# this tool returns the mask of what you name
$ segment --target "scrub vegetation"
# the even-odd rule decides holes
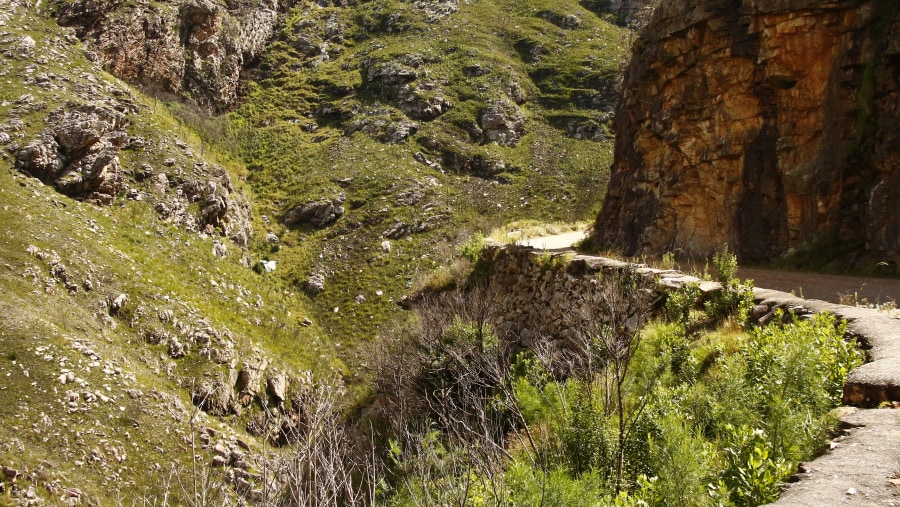
[[[697,306],[699,292],[693,285],[670,295],[664,317],[651,318],[635,275],[627,273],[604,281],[586,301],[573,304],[572,323],[578,325],[578,339],[562,348],[548,337],[540,337],[523,353],[496,336],[488,323],[490,287],[476,284],[419,307],[417,324],[387,338],[390,352],[376,384],[386,392],[392,412],[389,455],[397,475],[388,504],[419,505],[443,502],[472,505],[760,505],[774,500],[799,463],[821,453],[836,422],[829,412],[839,405],[846,373],[863,362],[862,352],[844,335],[844,325],[825,313],[800,322],[780,313],[767,327],[745,326],[738,304]],[[735,259],[726,252],[716,258],[720,272],[726,272]],[[733,279],[724,279],[739,295],[748,289]],[[725,291],[720,299],[734,298]]]

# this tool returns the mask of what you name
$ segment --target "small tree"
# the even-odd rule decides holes
[[[626,464],[629,438],[637,427],[661,370],[640,377],[630,371],[641,341],[641,332],[650,316],[652,292],[647,289],[648,282],[633,269],[628,269],[609,276],[603,277],[586,292],[583,300],[570,313],[568,321],[575,334],[572,372],[585,390],[583,400],[591,405],[596,403],[595,395],[600,394],[599,404],[605,417],[616,416],[613,477],[617,494],[625,486]]]

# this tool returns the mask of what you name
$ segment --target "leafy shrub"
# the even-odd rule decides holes
[[[721,376],[716,383],[721,401],[714,410],[726,464],[720,477],[730,493],[731,500],[738,505],[754,505],[774,500],[778,493],[777,484],[791,473],[798,462],[814,455],[824,443],[829,410],[840,403],[841,390],[848,371],[862,363],[862,353],[844,338],[845,324],[837,325],[835,317],[828,314],[817,314],[814,318],[783,325],[772,325],[754,330],[738,351],[721,364]]]
[[[714,478],[716,451],[715,446],[705,440],[693,430],[689,420],[676,411],[659,417],[660,430],[657,437],[649,437],[649,444],[651,466],[655,474],[651,478],[643,474],[638,480],[638,487],[634,495],[651,506],[698,506],[711,504],[709,481]]]
[[[510,504],[521,506],[535,506],[542,505],[564,507],[575,507],[609,505],[601,500],[606,492],[605,483],[596,473],[587,472],[575,478],[564,467],[557,467],[547,470],[536,469],[526,462],[517,459],[511,463],[506,472],[505,479],[510,491]]]
[[[747,426],[734,427],[729,424],[726,429],[724,452],[725,467],[720,476],[721,482],[729,493],[731,501],[738,505],[747,505],[751,506],[767,504],[777,499],[780,493],[779,483],[790,474],[795,467],[783,458],[770,456],[770,443],[765,432],[760,429],[752,429]]]
[[[669,368],[674,377],[680,381],[692,381],[697,373],[698,365],[691,353],[691,342],[687,335],[684,327],[676,326],[663,333],[661,343],[663,349],[662,352],[669,358]]]
[[[699,285],[693,282],[684,284],[679,290],[668,293],[666,300],[666,314],[671,321],[679,323],[686,328],[690,325],[691,312],[696,305],[701,293]]]
[[[713,264],[717,274],[717,281],[722,285],[722,290],[714,292],[706,303],[705,308],[709,317],[716,321],[720,321],[736,314],[741,322],[746,321],[753,306],[752,281],[748,280],[743,283],[737,278],[737,270],[738,266],[736,256],[729,251],[727,245],[722,251],[714,255]]]
[[[828,411],[840,402],[841,388],[848,372],[863,358],[852,342],[844,341],[844,325],[838,325],[833,316],[822,314],[808,320],[756,329],[736,339],[732,333],[714,333],[722,341],[714,364],[701,372],[691,351],[692,346],[679,323],[654,325],[646,334],[630,366],[627,381],[633,386],[647,385],[660,364],[668,369],[650,391],[628,390],[627,433],[619,450],[617,410],[606,411],[602,400],[613,391],[600,375],[590,382],[568,379],[565,389],[545,374],[540,381],[526,374],[518,378],[519,401],[529,400],[529,422],[563,412],[563,424],[555,428],[561,442],[559,458],[550,462],[550,470],[567,470],[576,483],[584,478],[605,488],[605,501],[618,505],[756,505],[774,500],[779,495],[779,484],[793,471],[800,460],[809,459],[822,447],[829,423]],[[551,439],[554,426],[544,426],[541,436]],[[623,475],[615,474],[621,450]]]
[[[603,413],[602,409],[593,397],[594,393],[582,386],[570,402],[569,413],[562,434],[564,461],[569,470],[577,476],[592,471],[599,471],[607,479],[611,474],[615,464],[615,437],[613,428],[609,427],[610,420]]]
[[[475,234],[468,240],[459,246],[457,251],[460,256],[466,259],[473,265],[479,262],[482,253],[487,244],[485,237],[481,234]]]

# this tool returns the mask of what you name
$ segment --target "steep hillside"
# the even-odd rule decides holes
[[[449,263],[453,248],[471,235],[518,219],[579,220],[591,214],[602,195],[611,152],[610,116],[619,61],[621,30],[573,2],[364,2],[352,7],[321,7],[307,3],[293,8],[259,64],[242,105],[228,117],[233,143],[248,166],[260,211],[271,219],[270,230],[280,238],[280,250],[271,253],[295,285],[306,287],[332,335],[351,342],[374,333],[375,327],[415,282],[416,276]]]
[[[641,40],[625,78],[624,95],[615,117],[616,151],[609,193],[595,227],[597,241],[628,254],[658,254],[668,251],[707,255],[727,242],[745,261],[763,261],[788,254],[807,267],[868,268],[883,262],[895,271],[900,255],[896,201],[900,194],[900,140],[898,136],[898,69],[900,50],[900,10],[895,2],[874,0],[814,1],[734,1],[722,2],[663,2]]]
[[[166,100],[173,98],[158,91],[180,92],[189,105],[172,104],[205,140],[245,163],[264,229],[250,248],[277,267],[274,274],[307,294],[318,319],[336,341],[352,344],[372,336],[397,308],[394,302],[408,292],[417,278],[449,262],[453,248],[472,234],[522,218],[577,220],[590,216],[601,199],[611,154],[611,114],[622,53],[623,30],[611,22],[624,20],[635,3],[584,2],[589,10],[575,1],[433,2],[384,1],[251,4],[183,1],[98,4],[87,0],[59,3],[56,14],[61,23],[73,24],[110,70]],[[234,90],[222,83],[223,57],[249,37],[255,41],[271,32],[273,38],[261,53],[243,57],[239,73],[250,78],[238,88],[244,91],[230,114],[210,117],[207,106],[228,103],[190,85],[198,68],[210,73],[212,91]],[[149,74],[159,62],[172,60],[163,67],[183,70],[172,79]],[[269,18],[269,13],[278,17],[272,30],[239,20]],[[121,30],[116,20],[158,19],[154,23],[127,21]],[[202,20],[193,14],[201,3],[208,16]],[[155,64],[150,67],[138,65],[146,56]],[[153,58],[151,54],[174,55],[169,60]]]
[[[0,264],[0,373],[5,379],[0,391],[0,502],[129,503],[168,494],[174,503],[211,490],[230,498],[256,499],[278,489],[278,480],[264,488],[265,441],[280,443],[300,424],[298,410],[310,378],[336,377],[364,392],[359,369],[369,359],[356,347],[401,313],[396,302],[427,274],[450,263],[456,247],[475,233],[518,219],[578,220],[596,213],[612,152],[610,122],[621,55],[622,19],[604,2],[546,1],[282,3],[190,1],[60,1],[35,3],[15,1],[0,6]]]
[[[243,429],[267,407],[280,411],[281,402],[302,386],[308,370],[321,377],[345,372],[327,336],[311,319],[305,304],[277,278],[251,270],[252,256],[245,248],[253,233],[250,217],[250,194],[243,166],[199,143],[198,138],[155,103],[100,70],[85,57],[84,47],[42,12],[16,3],[0,11],[0,146],[0,287],[0,467],[0,503],[42,504],[138,502],[159,497],[168,489],[172,502],[187,496],[195,477],[191,456],[197,453],[202,471],[214,460],[216,445],[245,454],[244,468],[220,467],[210,477],[218,484],[228,480],[234,487],[217,488],[226,497],[258,488],[259,480],[251,477],[262,441]],[[222,419],[210,418],[194,405]]]

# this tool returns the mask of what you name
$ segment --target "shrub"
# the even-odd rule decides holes
[[[742,284],[737,277],[737,257],[729,251],[727,246],[713,257],[713,264],[717,274],[717,280],[721,285],[722,289],[713,293],[705,305],[706,313],[716,322],[736,315],[741,322],[746,321],[753,306],[752,281],[747,280]]]
[[[780,493],[779,483],[790,474],[795,467],[782,458],[772,457],[769,451],[770,443],[765,432],[760,429],[752,429],[747,426],[734,427],[729,424],[726,429],[724,452],[725,468],[720,474],[720,482],[729,493],[731,501],[738,505],[756,506],[769,503],[777,499]]]
[[[603,477],[608,479],[614,469],[616,452],[615,431],[610,425],[610,420],[604,414],[602,408],[595,399],[590,387],[582,385],[575,389],[577,393],[569,402],[569,413],[562,434],[564,461],[569,470],[577,476],[592,471],[599,471]]]
[[[574,478],[565,468],[555,467],[548,470],[539,470],[520,460],[510,463],[505,475],[505,480],[509,488],[511,504],[521,506],[534,506],[543,505],[563,507],[575,507],[609,505],[601,499],[606,492],[605,483],[596,473],[589,472]]]
[[[658,437],[649,437],[649,446],[651,466],[655,474],[651,478],[643,474],[638,480],[638,487],[634,495],[651,506],[699,506],[711,504],[709,481],[715,479],[715,468],[716,450],[714,446],[696,434],[688,420],[676,411],[662,416],[658,419],[660,428]]]
[[[457,251],[460,256],[468,260],[473,265],[477,264],[486,245],[486,238],[481,234],[475,234],[464,243],[459,246]]]
[[[829,410],[840,403],[841,390],[848,372],[862,362],[862,354],[852,343],[844,340],[844,324],[837,325],[834,316],[820,313],[812,319],[781,325],[772,325],[754,330],[738,351],[721,364],[721,376],[716,383],[721,401],[715,409],[718,431],[726,464],[720,477],[730,493],[731,500],[739,505],[754,505],[774,500],[778,493],[777,483],[786,478],[801,460],[811,458],[825,442]]]
[[[670,321],[679,323],[686,328],[690,325],[691,312],[696,305],[701,293],[699,285],[693,282],[684,284],[679,290],[668,293],[666,300],[666,313]]]

